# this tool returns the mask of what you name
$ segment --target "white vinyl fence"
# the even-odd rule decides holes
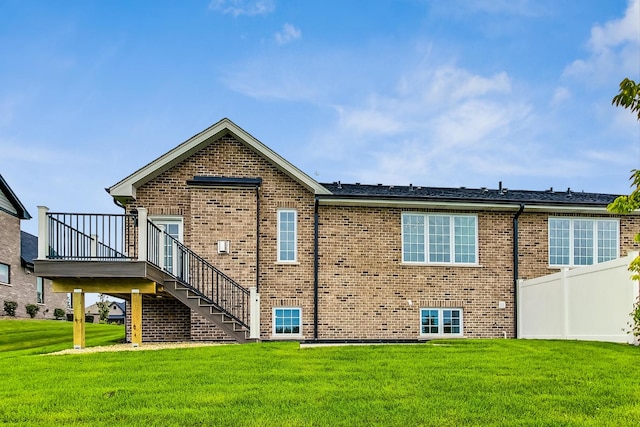
[[[588,340],[627,343],[634,343],[634,337],[629,332],[630,313],[639,294],[638,283],[630,279],[631,274],[628,270],[628,266],[638,253],[632,253],[626,257],[595,265],[563,270],[562,272],[530,280],[520,280],[518,291],[518,337],[523,338]]]

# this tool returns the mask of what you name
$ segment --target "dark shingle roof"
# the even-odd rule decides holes
[[[38,238],[35,236],[21,230],[21,259],[22,265],[26,267],[33,268],[33,261],[37,258],[38,254]]]
[[[605,207],[615,199],[617,195],[595,193],[575,192],[570,190],[564,191],[555,191],[551,190],[539,191],[482,188],[478,189],[466,188],[444,188],[413,186],[366,185],[356,184],[332,183],[323,185],[334,194],[330,197],[367,199],[368,198],[394,200],[406,200],[427,201],[514,204],[519,203],[545,205],[587,206]]]

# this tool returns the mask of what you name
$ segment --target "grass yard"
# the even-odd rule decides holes
[[[572,425],[614,426],[638,425],[640,420],[640,349],[632,346],[589,342],[490,340],[451,340],[412,345],[361,346],[302,348],[296,343],[265,343],[144,351],[47,356],[35,355],[39,350],[33,346],[27,354],[10,343],[28,336],[17,332],[0,342],[0,422],[9,425],[169,425],[292,426],[381,425],[404,426],[427,425]],[[87,332],[88,341],[102,334],[109,325],[96,325]],[[110,329],[101,340],[109,341]]]

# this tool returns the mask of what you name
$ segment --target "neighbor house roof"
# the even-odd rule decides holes
[[[0,176],[0,210],[4,211],[8,213],[21,219],[30,219],[31,216],[15,194],[1,175]]]
[[[478,209],[506,209],[510,210],[517,209],[523,204],[530,210],[545,210],[554,211],[570,210],[576,212],[593,212],[600,211],[605,212],[607,206],[618,196],[609,194],[577,192],[570,189],[563,191],[555,191],[551,189],[542,191],[514,190],[503,188],[494,189],[484,188],[446,188],[415,186],[411,185],[407,186],[347,184],[335,182],[322,185],[330,191],[331,195],[321,197],[320,202],[324,204],[344,205],[419,206],[429,205],[435,208],[457,206],[461,208]]]
[[[38,237],[24,231],[21,231],[20,241],[21,243],[21,262],[23,266],[33,269],[34,267],[33,261],[37,258],[38,252]]]
[[[242,143],[315,194],[328,194],[327,190],[317,182],[238,126],[229,119],[225,118],[217,123],[187,140],[173,149],[107,189],[113,197],[121,202],[136,198],[136,189],[159,175],[225,135],[230,134]]]

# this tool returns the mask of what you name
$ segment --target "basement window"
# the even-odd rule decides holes
[[[444,308],[423,308],[421,311],[421,323],[420,336],[463,336],[463,320],[462,309]]]
[[[277,307],[273,309],[273,335],[276,337],[284,337],[297,338],[301,337],[302,332],[301,329],[301,308],[293,307]]]

